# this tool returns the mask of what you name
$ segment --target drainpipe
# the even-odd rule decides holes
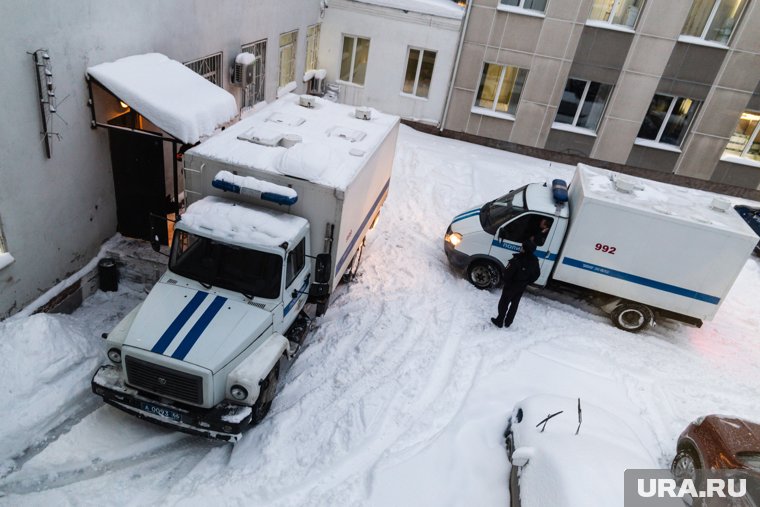
[[[460,34],[457,52],[454,66],[453,68],[448,92],[444,107],[444,111],[439,130],[441,132],[444,130],[454,86],[455,79],[457,74],[464,42],[464,38],[468,23],[469,17],[471,11],[473,0],[468,0],[464,18],[460,30]]]

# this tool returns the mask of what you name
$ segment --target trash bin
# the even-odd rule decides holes
[[[98,264],[99,289],[106,292],[111,291],[118,291],[118,272],[115,260],[112,258],[105,258],[99,261]]]

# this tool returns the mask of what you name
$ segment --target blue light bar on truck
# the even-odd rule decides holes
[[[552,192],[555,202],[560,203],[564,203],[568,202],[568,188],[567,184],[564,180],[558,179],[554,179],[552,182]]]
[[[294,205],[297,201],[299,197],[279,194],[275,192],[266,192],[253,188],[238,185],[232,182],[220,179],[218,175],[212,182],[212,186],[226,192],[231,192],[252,197],[282,205]]]

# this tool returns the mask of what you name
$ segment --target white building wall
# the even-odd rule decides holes
[[[458,44],[461,19],[454,19],[345,0],[331,0],[325,13],[321,29],[319,65],[327,69],[327,82],[338,82],[341,86],[340,101],[348,104],[368,106],[406,118],[438,125],[442,117]],[[426,99],[412,96],[402,93],[409,47],[437,51],[429,94]],[[357,36],[370,39],[370,45],[365,84],[361,86],[339,82],[343,39],[344,34]]]
[[[229,87],[228,66],[243,44],[267,37],[266,99],[275,99],[279,62],[279,33],[299,29],[296,76],[303,75],[306,44],[306,26],[319,22],[319,2],[310,0],[221,0],[206,2],[136,0],[118,4],[96,0],[36,1],[8,0],[0,3],[0,33],[4,34],[0,52],[3,71],[0,75],[0,103],[3,107],[0,123],[0,216],[4,244],[16,261],[0,271],[0,319],[14,313],[70,274],[79,270],[96,254],[102,242],[116,232],[116,211],[107,131],[91,129],[85,71],[88,66],[135,54],[159,52],[182,63],[223,50],[225,86],[241,101],[240,89]],[[46,158],[40,134],[41,122],[32,55],[26,54],[40,48],[48,48],[52,63],[60,118],[54,117],[53,128],[61,137],[53,141],[51,160]]]

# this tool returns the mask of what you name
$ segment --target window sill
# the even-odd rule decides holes
[[[0,270],[1,270],[7,267],[12,264],[15,260],[11,254],[6,252],[7,253],[0,253]]]
[[[632,28],[625,25],[620,25],[598,20],[594,20],[588,19],[585,24],[587,26],[604,29],[626,33],[635,34],[635,30]]]
[[[760,168],[760,161],[756,161],[751,159],[734,155],[723,155],[720,160],[724,162],[735,164],[748,166],[758,168]]]
[[[554,122],[551,127],[552,130],[558,130],[573,133],[596,138],[597,134],[592,130],[567,124],[562,123]]]
[[[405,92],[400,92],[399,96],[406,98],[414,99],[427,102],[429,98],[425,97],[421,97],[413,94],[403,93]]]
[[[345,86],[357,88],[364,88],[364,85],[360,85],[352,82],[343,81],[341,80],[337,80],[336,83]]]
[[[511,114],[493,111],[492,110],[478,107],[473,107],[470,112],[478,115],[487,116],[495,118],[513,121],[515,120],[515,116]]]
[[[497,10],[505,12],[520,14],[532,17],[541,18],[545,18],[545,13],[540,11],[532,10],[514,6],[507,6],[499,4],[497,7]]]
[[[682,153],[680,147],[672,145],[665,143],[658,142],[645,139],[637,138],[634,143],[634,145],[666,151],[676,153]]]
[[[679,43],[680,42],[690,44],[699,45],[707,47],[722,49],[729,49],[729,46],[725,44],[706,40],[698,37],[682,35],[677,39]]]

